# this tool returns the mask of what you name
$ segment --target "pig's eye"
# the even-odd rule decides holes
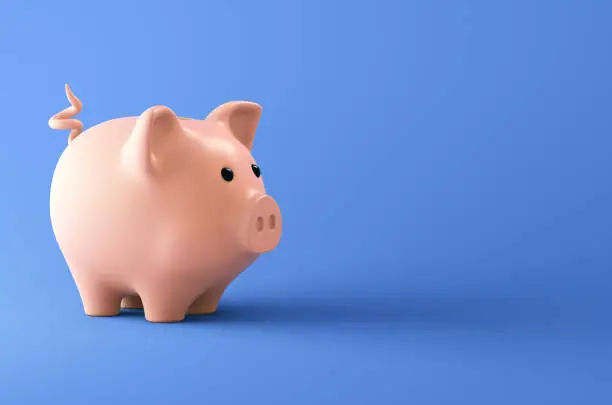
[[[224,180],[228,182],[232,181],[234,177],[234,173],[233,172],[230,168],[224,167],[221,171],[221,175]]]
[[[252,170],[255,175],[255,176],[259,178],[261,176],[261,172],[259,167],[255,164],[251,164]]]

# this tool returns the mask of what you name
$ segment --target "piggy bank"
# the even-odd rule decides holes
[[[153,322],[180,322],[189,314],[206,314],[215,312],[221,297],[229,284],[262,254],[276,248],[282,233],[281,212],[275,200],[266,193],[261,170],[251,153],[256,130],[261,114],[261,107],[253,102],[235,101],[220,105],[204,119],[179,118],[169,107],[153,106],[139,116],[113,119],[83,131],[83,124],[73,117],[80,112],[82,105],[66,84],[66,94],[71,105],[48,120],[50,128],[69,130],[68,144],[56,165],[50,189],[50,214],[53,232],[78,290],[86,314],[94,317],[119,315],[121,308],[143,308],[146,320]]]

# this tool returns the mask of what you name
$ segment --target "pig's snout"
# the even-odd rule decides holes
[[[253,204],[247,230],[247,246],[249,250],[255,253],[263,253],[268,252],[276,248],[280,240],[282,229],[282,219],[279,207],[274,199],[267,195],[263,195],[256,198]]]

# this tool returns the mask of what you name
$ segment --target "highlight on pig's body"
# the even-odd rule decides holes
[[[265,190],[262,172],[251,152],[262,109],[258,104],[245,101],[233,101],[220,105],[203,119],[182,119],[166,106],[153,106],[138,116],[113,119],[83,131],[82,123],[73,117],[81,111],[82,104],[66,84],[66,94],[71,105],[48,120],[50,128],[69,131],[68,144],[55,167],[50,192],[50,213],[53,232],[80,294],[85,314],[92,316],[112,316],[120,314],[120,308],[143,308],[145,318],[151,322],[181,322],[187,314],[205,314],[215,312],[221,297],[228,285],[263,253],[274,250],[280,241],[282,230],[282,218],[278,204]]]

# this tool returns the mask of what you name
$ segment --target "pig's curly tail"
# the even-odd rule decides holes
[[[83,130],[83,125],[81,121],[72,117],[76,116],[81,111],[82,105],[81,101],[72,93],[70,86],[66,83],[65,88],[66,94],[71,106],[56,114],[50,118],[48,123],[51,128],[57,130],[64,130],[71,129],[68,140],[69,145]]]

